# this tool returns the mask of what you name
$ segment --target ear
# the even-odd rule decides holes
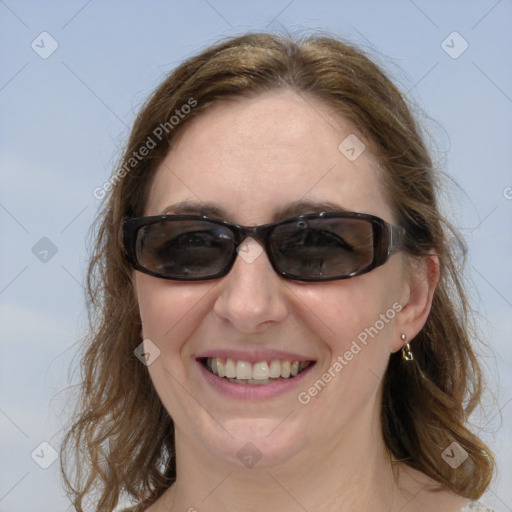
[[[396,316],[395,328],[397,332],[393,339],[392,346],[393,353],[404,346],[404,342],[401,338],[401,334],[404,334],[409,342],[417,335],[424,325],[427,319],[431,309],[434,293],[439,281],[440,275],[440,265],[437,255],[432,254],[425,257],[415,259],[409,263],[409,267],[406,271],[406,275],[400,303],[403,307]]]

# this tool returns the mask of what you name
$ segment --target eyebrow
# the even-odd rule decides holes
[[[221,206],[211,202],[193,201],[183,201],[169,206],[163,210],[162,214],[165,215],[169,214],[186,215],[202,215],[221,218],[230,217],[230,212]]]
[[[348,210],[339,204],[329,201],[315,201],[302,199],[291,203],[276,212],[275,220],[279,220],[298,215],[308,213],[335,212],[345,212]]]
[[[169,206],[161,213],[164,215],[170,214],[185,215],[203,215],[224,220],[232,220],[234,216],[232,211],[216,203],[211,202],[193,201],[183,201]],[[284,219],[302,214],[310,213],[333,212],[346,212],[347,209],[336,203],[329,201],[315,201],[302,199],[288,204],[276,211],[270,222],[274,222]]]

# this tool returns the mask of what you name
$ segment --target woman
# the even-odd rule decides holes
[[[487,510],[477,502],[492,478],[493,458],[487,446],[467,429],[466,420],[480,399],[480,370],[471,347],[467,303],[449,242],[453,235],[437,208],[435,171],[417,126],[400,92],[373,62],[352,46],[324,37],[295,42],[275,35],[257,34],[230,39],[186,61],[165,80],[139,113],[101,221],[96,249],[89,272],[89,292],[94,313],[91,333],[83,362],[84,381],[78,415],[63,447],[64,476],[78,511],[91,493],[96,495],[95,510],[112,511],[125,493],[137,504],[136,511],[300,510],[315,511],[430,511]],[[67,462],[73,455],[77,465],[72,472]]]

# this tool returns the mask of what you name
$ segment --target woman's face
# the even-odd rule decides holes
[[[360,443],[380,432],[380,388],[390,353],[399,349],[405,326],[400,311],[408,297],[404,260],[400,254],[393,255],[385,265],[354,278],[323,283],[308,283],[283,279],[275,273],[262,249],[253,240],[237,258],[229,275],[213,281],[193,282],[170,281],[135,272],[136,289],[147,349],[161,352],[149,366],[149,373],[162,402],[175,422],[178,452],[193,452],[218,464],[249,465],[261,456],[258,466],[284,464],[330,455],[346,443]],[[264,224],[295,215],[323,211],[322,204],[339,205],[339,209],[376,215],[392,223],[392,211],[382,191],[377,163],[367,149],[354,160],[362,146],[343,152],[338,147],[354,131],[349,124],[331,115],[328,108],[311,98],[303,98],[289,90],[263,94],[255,98],[217,104],[191,122],[156,172],[144,214],[181,213],[207,214],[247,226]],[[297,376],[266,385],[232,383],[211,373],[203,364],[207,357],[218,357],[229,366],[228,358],[242,371],[262,370],[253,364],[265,362],[276,371],[287,371],[287,365],[298,361],[310,366]]]

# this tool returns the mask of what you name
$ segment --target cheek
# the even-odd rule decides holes
[[[397,315],[401,309],[399,301],[401,288],[399,274],[392,272],[388,268],[386,272],[381,272],[377,269],[370,273],[345,281],[334,282],[328,286],[319,287],[316,291],[310,291],[304,302],[310,312],[310,327],[325,342],[330,354],[330,360],[322,363],[322,369],[338,376],[343,374],[343,379],[334,379],[348,391],[365,386],[370,373],[378,380],[385,372],[392,348],[392,342],[397,335],[395,325]]]
[[[187,416],[184,411],[197,407],[197,400],[189,401],[189,393],[182,393],[188,378],[188,366],[185,360],[187,356],[184,349],[189,338],[196,331],[202,320],[212,306],[210,296],[216,284],[196,284],[182,283],[154,278],[139,273],[136,277],[136,289],[143,330],[142,334],[144,339],[148,339],[158,347],[159,354],[148,367],[149,374],[160,399],[175,421]]]
[[[335,282],[327,286],[323,285],[316,290],[310,290],[304,300],[305,305],[310,312],[309,317],[316,330],[331,348],[333,354],[345,349],[350,345],[350,341],[358,339],[364,343],[365,338],[385,338],[390,336],[399,305],[400,289],[396,284],[377,279],[370,273],[350,280]]]
[[[154,278],[139,273],[136,277],[136,291],[143,328],[142,335],[157,345],[163,354],[179,354],[184,344],[197,327],[210,306],[209,301],[209,295],[216,284],[196,284],[182,283]]]
[[[329,359],[323,361],[315,380],[309,383],[310,387],[300,390],[299,403],[307,405],[311,418],[321,418],[321,425],[331,425],[328,428],[335,437],[341,425],[350,423],[357,416],[371,409],[378,399],[379,389],[389,361],[397,311],[400,307],[397,301],[399,289],[389,289],[386,284],[360,278],[359,283],[357,278],[338,283],[309,296],[308,306],[317,312],[322,311],[322,322],[316,320],[316,325],[310,324],[310,328],[318,333],[330,333],[321,337],[329,353]]]

